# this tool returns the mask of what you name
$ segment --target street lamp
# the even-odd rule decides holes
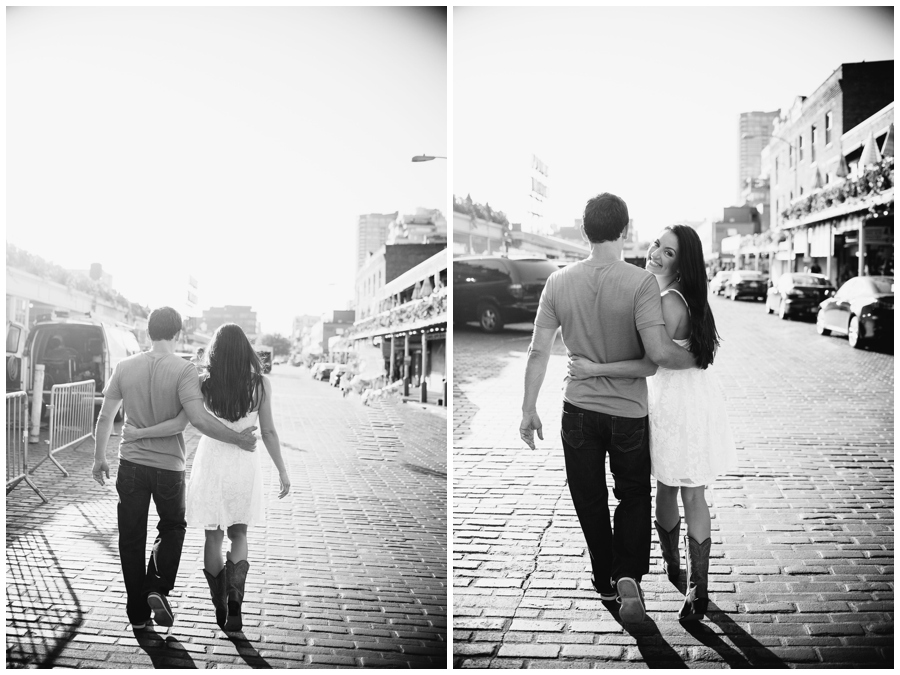
[[[431,156],[422,154],[424,155],[419,155],[412,157],[412,162],[423,162],[430,161],[436,159],[445,159],[448,157],[440,156]]]

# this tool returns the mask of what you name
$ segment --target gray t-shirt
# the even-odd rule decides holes
[[[561,269],[550,276],[543,291],[535,324],[543,328],[562,328],[562,336],[569,355],[577,355],[598,363],[607,363],[644,358],[644,351],[638,330],[655,325],[664,325],[658,284],[649,272],[623,261],[600,264],[585,259]],[[637,418],[648,415],[646,378],[610,378],[596,377],[582,380],[566,379],[564,400],[582,408],[620,417]]]
[[[104,391],[106,397],[123,400],[126,423],[137,428],[146,428],[178,416],[183,408],[183,403],[202,398],[196,366],[174,354],[161,354],[150,351],[138,354],[121,361],[116,367]],[[185,471],[185,445],[182,433],[173,436],[143,439],[129,443],[121,440],[118,457],[145,466],[175,471]]]

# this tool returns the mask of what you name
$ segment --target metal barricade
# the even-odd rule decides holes
[[[95,384],[93,380],[55,385],[51,388],[51,398],[49,408],[49,444],[48,457],[68,478],[69,474],[54,456],[56,453],[80,443],[84,440],[93,436],[93,421]]]
[[[7,495],[20,481],[25,481],[41,498],[47,504],[48,500],[28,476],[28,421],[27,396],[25,392],[6,393],[6,487]]]

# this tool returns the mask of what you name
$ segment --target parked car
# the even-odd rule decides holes
[[[344,364],[338,364],[331,372],[327,382],[333,387],[338,387],[342,379],[348,375],[351,366]]]
[[[751,297],[765,302],[766,292],[766,279],[762,273],[754,270],[738,270],[732,272],[726,283],[724,291],[725,295],[734,301],[742,297]]]
[[[321,362],[314,364],[311,374],[313,379],[318,380],[327,381],[331,373],[338,364],[334,362]]]
[[[835,289],[828,278],[820,274],[802,273],[788,273],[780,276],[775,284],[770,284],[767,292],[766,303],[766,313],[771,314],[777,311],[780,318],[784,320],[794,317],[815,317],[820,303],[835,293]]]
[[[820,304],[816,319],[817,332],[821,335],[828,335],[833,332],[847,335],[851,346],[858,349],[877,343],[893,344],[894,280],[889,276],[864,276],[850,279],[842,285],[834,296],[826,299]]]
[[[18,383],[6,382],[8,387],[33,393],[35,364],[44,364],[44,400],[49,403],[51,386],[58,384],[94,380],[95,386],[94,403],[99,406],[103,399],[102,392],[115,367],[120,361],[141,351],[136,336],[126,325],[86,318],[58,318],[37,323],[28,334],[21,353],[20,377]],[[9,363],[10,332],[11,326],[7,326],[7,362]]]
[[[453,308],[455,321],[477,321],[485,332],[494,333],[502,330],[505,324],[531,321],[535,319],[541,294],[549,276],[560,269],[558,263],[542,257],[512,258],[493,256],[463,256],[453,260]]]
[[[715,273],[709,284],[709,290],[716,295],[721,295],[723,291],[727,280],[733,272],[729,271],[720,271]]]

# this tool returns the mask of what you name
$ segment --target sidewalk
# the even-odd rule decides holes
[[[112,479],[102,488],[91,479],[93,441],[56,455],[72,476],[65,478],[49,461],[40,465],[33,478],[51,501],[46,505],[23,483],[7,495],[7,667],[200,667],[445,667],[446,660],[446,417],[387,401],[372,407],[341,399],[339,391],[317,384],[311,391],[280,388],[275,410],[284,455],[293,476],[290,496],[277,500],[277,473],[267,455],[264,460],[268,524],[248,530],[250,571],[244,600],[244,634],[229,638],[217,628],[202,569],[203,532],[188,527],[176,590],[170,595],[177,622],[168,636],[160,626],[134,633],[127,622],[117,548],[115,476],[118,436],[111,439],[108,451]],[[188,427],[188,469],[199,437]],[[154,539],[155,515],[151,505],[149,547]]]
[[[813,324],[767,318],[757,304],[719,301],[713,307],[724,342],[715,366],[726,389],[729,415],[739,452],[739,469],[718,481],[714,490],[709,617],[702,622],[681,624],[676,619],[684,594],[662,575],[659,548],[654,533],[650,570],[643,583],[649,620],[624,628],[613,603],[603,603],[591,587],[588,554],[567,487],[559,433],[560,386],[566,373],[565,350],[557,340],[538,405],[545,437],[532,452],[518,438],[523,376],[530,333],[509,331],[494,337],[463,330],[454,333],[453,643],[456,668],[709,668],[768,667],[777,668],[890,667],[893,661],[893,355],[851,350],[845,340],[819,337]],[[616,505],[609,475],[611,509]]]

